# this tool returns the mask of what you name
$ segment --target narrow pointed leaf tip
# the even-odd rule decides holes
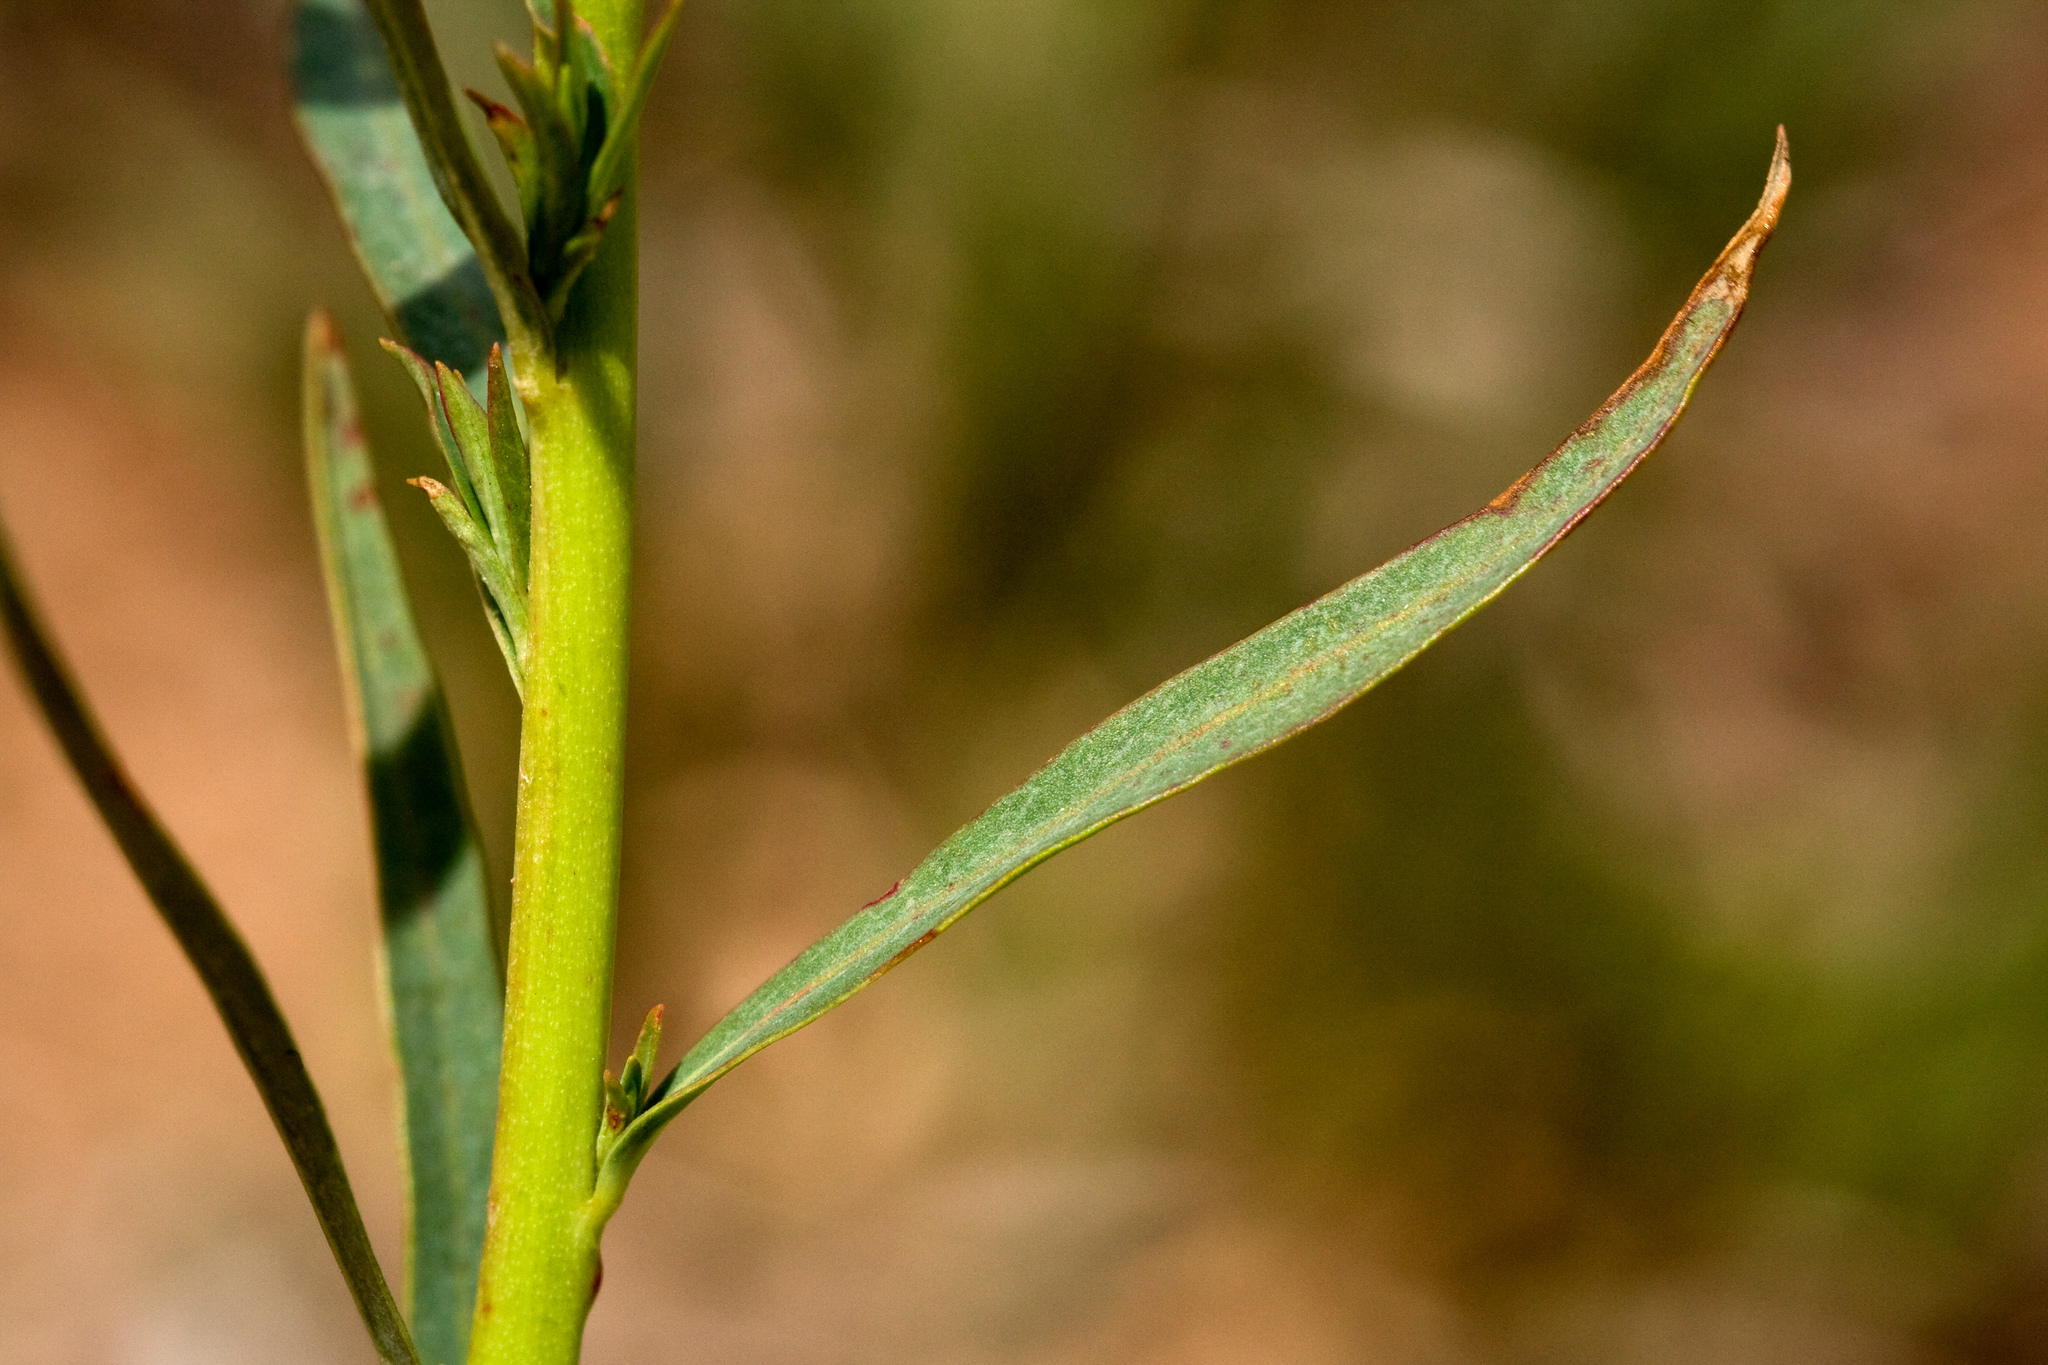
[[[600,1171],[588,1217],[599,1224],[610,1216],[653,1136],[712,1083],[756,1052],[818,1018],[914,952],[1028,868],[1110,824],[1318,723],[1365,692],[1504,589],[1582,520],[1663,438],[1742,313],[1758,252],[1774,228],[1791,180],[1782,129],[1761,203],[1696,287],[1643,366],[1555,452],[1491,503],[1387,563],[1166,683],[1085,735],[950,839],[886,894],[809,948],[725,1016],[684,1058],[614,1145]]]
[[[430,428],[448,464],[452,487],[423,476],[410,481],[427,493],[436,511],[466,553],[478,581],[488,620],[522,700],[529,639],[528,579],[531,537],[530,466],[500,348],[493,346],[487,364],[487,406],[478,403],[461,376],[445,365],[432,364],[402,345],[386,339],[382,345],[407,368],[425,404]]]
[[[305,442],[309,488],[355,745],[369,802],[380,909],[385,1015],[401,1078],[401,1126],[407,1178],[407,1314],[417,1346],[430,1363],[466,1359],[484,1233],[496,1108],[503,1001],[485,866],[445,700],[416,625],[376,490],[375,470],[361,432],[345,355],[327,319],[315,313],[306,336]]]

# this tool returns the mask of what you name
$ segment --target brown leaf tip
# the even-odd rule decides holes
[[[1756,208],[1723,256],[1733,256],[1739,247],[1752,244],[1760,246],[1776,227],[1792,182],[1788,143],[1785,128],[1781,124],[1777,130],[1774,151],[1761,197]]]
[[[1777,226],[1792,181],[1787,136],[1781,124],[1777,130],[1775,147],[1762,195],[1756,208],[1724,249],[1693,295],[1694,305],[1711,296],[1734,297],[1739,308],[1758,254]]]
[[[524,119],[507,106],[473,88],[465,88],[464,93],[477,107],[489,124],[496,126],[501,124],[524,126]]]
[[[1792,182],[1787,134],[1784,125],[1777,126],[1774,153],[1767,175],[1766,184],[1751,223],[1758,223],[1767,232],[1775,227]]]

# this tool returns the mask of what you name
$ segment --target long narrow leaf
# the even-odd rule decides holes
[[[705,1088],[748,1057],[818,1018],[908,956],[1027,869],[1112,823],[1298,733],[1354,700],[1504,589],[1580,522],[1663,439],[1742,312],[1757,254],[1774,228],[1791,179],[1782,129],[1761,203],[1694,291],[1643,366],[1559,449],[1487,506],[1382,566],[1159,687],[1088,733],[953,837],[889,892],[807,950],[734,1009],[689,1052],[660,1088],[658,1099],[620,1137],[601,1171],[590,1216],[608,1218],[652,1136]]]
[[[383,931],[385,1005],[402,1077],[402,1120],[409,1178],[407,1299],[415,1342],[428,1365],[457,1365],[466,1358],[487,1207],[502,1031],[502,993],[481,844],[471,817],[447,708],[416,626],[376,491],[374,470],[360,432],[345,356],[328,319],[315,313],[305,340],[304,415],[308,477],[354,737],[369,795]]]
[[[398,336],[430,361],[441,361],[464,373],[481,394],[486,357],[506,333],[481,262],[439,195],[376,26],[361,0],[301,0],[296,12],[293,75],[296,120],[313,159],[328,184],[366,277]]]
[[[421,0],[368,0],[369,10],[384,43],[390,69],[418,137],[436,187],[450,214],[476,249],[508,329],[519,329],[528,341],[541,342],[547,334],[537,299],[526,273],[526,248],[516,227],[499,202],[467,138]]]
[[[502,1016],[479,843],[466,813],[459,755],[416,631],[375,495],[368,455],[340,407],[353,408],[338,352],[318,363],[337,396],[313,385],[315,339],[309,335],[307,415],[313,490],[353,713],[366,754],[383,905],[387,1021],[400,1068],[408,1170],[407,1305],[431,1361],[459,1361],[465,1357],[486,1203]],[[364,273],[398,337],[427,359],[462,371],[475,393],[485,392],[487,362],[507,334],[484,267],[438,190],[382,38],[363,0],[299,0],[293,68],[297,123],[339,209]],[[455,480],[465,481],[465,468],[443,423],[435,426]],[[407,676],[425,679],[420,695],[407,703]],[[323,411],[331,438],[311,434]],[[501,622],[490,620],[509,656]],[[321,475],[322,439],[331,467]]]
[[[418,1357],[370,1243],[321,1100],[259,967],[214,897],[129,780],[27,598],[4,529],[0,527],[0,620],[13,656],[48,725],[114,839],[203,984],[273,1119],[380,1357],[391,1365],[420,1365]]]

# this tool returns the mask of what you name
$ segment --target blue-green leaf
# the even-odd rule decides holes
[[[385,65],[410,120],[435,190],[455,223],[478,253],[481,268],[505,325],[526,348],[539,349],[548,345],[548,329],[530,280],[526,277],[524,247],[515,224],[502,208],[467,139],[421,0],[367,0],[367,8],[385,48]]]
[[[1775,227],[1791,178],[1782,129],[1761,203],[1685,303],[1645,364],[1556,451],[1487,506],[1394,559],[1160,686],[1085,735],[950,839],[887,893],[805,951],[730,1012],[688,1052],[638,1118],[618,1137],[601,1169],[589,1216],[600,1226],[615,1208],[648,1143],[683,1107],[746,1058],[815,1020],[913,953],[1030,867],[1109,825],[1314,725],[1363,694],[1507,587],[1587,516],[1668,432],[1743,311],[1757,254]]]
[[[315,313],[306,335],[304,413],[308,476],[353,733],[368,788],[383,931],[385,1002],[402,1081],[402,1115],[410,1192],[407,1291],[415,1341],[428,1365],[456,1365],[465,1360],[483,1239],[495,1120],[502,1016],[502,993],[482,849],[469,810],[453,733],[437,677],[421,642],[376,492],[374,470],[360,431],[345,356],[327,318]]]
[[[311,155],[326,180],[368,281],[399,337],[428,358],[462,371],[480,391],[489,349],[507,335],[477,253],[444,205],[408,114],[382,40],[363,0],[302,0],[296,11],[293,71],[296,118]]]

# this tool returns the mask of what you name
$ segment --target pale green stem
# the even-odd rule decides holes
[[[531,653],[527,664],[500,1102],[488,1225],[470,1359],[478,1365],[573,1365],[599,1277],[596,1232],[583,1215],[592,1193],[608,1036],[621,825],[634,456],[637,296],[635,172],[597,258],[579,281],[557,335],[558,369],[528,347],[513,357],[532,435]],[[577,7],[613,55],[635,51],[643,24],[640,0],[584,0]]]

